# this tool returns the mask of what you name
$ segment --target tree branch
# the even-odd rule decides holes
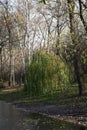
[[[83,17],[82,10],[82,5],[81,0],[77,0],[79,1],[79,8],[80,14],[80,18],[84,26],[86,32],[87,34],[87,24]]]

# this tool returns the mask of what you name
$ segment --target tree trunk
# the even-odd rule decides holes
[[[79,59],[80,61],[78,54],[78,53],[77,51],[74,55],[73,61],[74,63],[74,69],[77,81],[79,90],[79,96],[81,96],[83,91],[83,85],[84,87],[83,83],[84,84],[82,79],[83,75],[82,71],[81,73],[81,67],[80,63]],[[75,29],[75,23],[74,16],[75,4],[75,0],[67,0],[68,7],[69,11],[69,15],[70,25],[70,32],[73,46],[76,42],[77,42],[75,38],[76,34]]]
[[[84,84],[83,75],[81,71],[80,70],[80,66],[78,61],[78,57],[75,57],[74,62],[74,69],[77,81],[79,90],[79,96],[81,96],[84,90]]]
[[[9,82],[9,86],[13,87],[12,86],[14,87],[15,85],[15,78],[14,65],[14,54],[12,46],[10,49],[10,73]]]
[[[0,48],[0,79],[2,82],[2,48]]]

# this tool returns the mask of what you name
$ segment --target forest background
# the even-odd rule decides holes
[[[11,86],[12,88],[18,86],[19,88],[22,86],[24,90],[28,92],[29,96],[35,96],[52,93],[59,91],[61,92],[70,89],[76,90],[78,88],[79,95],[82,95],[86,88],[87,76],[87,0],[53,0],[43,1],[45,0],[40,1],[36,0],[37,1],[31,0],[4,0],[2,1],[0,0],[0,87],[6,86],[5,87]]]

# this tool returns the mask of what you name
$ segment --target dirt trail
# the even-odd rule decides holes
[[[44,114],[57,119],[63,120],[77,124],[87,126],[87,110],[86,106],[85,109],[83,106],[79,106],[79,108],[78,110],[78,106],[74,106],[62,105],[53,104],[45,102],[37,102],[39,103],[29,104],[28,105],[22,104],[15,104],[16,106],[16,108],[21,109],[25,111],[35,113]]]

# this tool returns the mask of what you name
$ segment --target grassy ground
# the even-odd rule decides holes
[[[75,103],[75,105],[82,103],[87,102],[86,100],[87,96],[87,92],[84,93],[83,96],[79,97],[78,94],[78,89],[74,87],[71,88],[66,90],[59,92],[61,91],[57,91],[53,93],[50,93],[36,97],[29,97],[29,96],[28,92],[25,92],[21,89],[11,88],[0,90],[0,100],[4,100],[10,102],[23,103],[23,104],[25,103],[26,104],[39,102],[44,101],[50,103],[57,104],[61,104],[61,105],[65,104],[67,105],[71,105]]]

